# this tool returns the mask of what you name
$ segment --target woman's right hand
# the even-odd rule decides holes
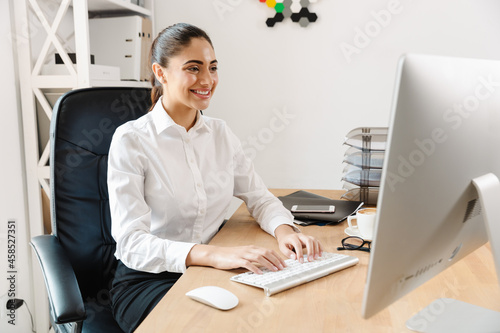
[[[226,269],[245,268],[257,274],[262,274],[260,267],[264,267],[270,270],[275,271],[283,269],[286,265],[283,259],[275,251],[264,248],[251,245],[247,246],[229,247],[224,247],[209,245],[197,244],[190,251],[186,259],[186,266],[210,266],[219,269]]]

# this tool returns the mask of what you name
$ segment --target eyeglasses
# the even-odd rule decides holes
[[[350,236],[343,239],[342,240],[342,247],[337,247],[337,250],[358,250],[368,252],[370,252],[371,246],[371,242],[356,236]],[[368,245],[365,248],[364,245]]]

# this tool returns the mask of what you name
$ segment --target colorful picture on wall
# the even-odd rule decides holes
[[[271,17],[266,20],[266,25],[269,27],[274,27],[276,23],[281,22],[288,18],[306,28],[311,22],[315,22],[318,18],[315,13],[310,12],[308,8],[309,4],[317,2],[317,0],[258,0],[262,3],[265,3],[268,7],[273,8],[275,12],[275,16]]]

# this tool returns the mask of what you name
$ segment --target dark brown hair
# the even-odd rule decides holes
[[[169,64],[169,59],[181,52],[184,47],[188,46],[193,38],[203,38],[208,41],[213,49],[213,45],[207,33],[198,27],[185,23],[177,23],[162,30],[155,39],[152,44],[150,54],[151,65],[156,62],[163,67],[167,68]],[[152,105],[150,111],[152,109],[162,94],[162,85],[156,78],[154,73],[152,73],[150,80],[152,86],[151,95]]]

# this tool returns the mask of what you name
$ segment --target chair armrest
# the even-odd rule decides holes
[[[83,321],[86,317],[85,309],[78,283],[71,264],[63,248],[56,237],[52,235],[42,235],[32,238],[31,244],[38,258],[45,281],[47,289],[49,301],[50,302],[55,323],[60,324]]]

